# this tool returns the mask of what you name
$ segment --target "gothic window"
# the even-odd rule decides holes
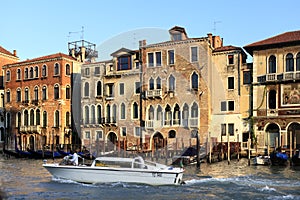
[[[154,88],[154,79],[151,77],[149,81],[149,90],[153,90]]]
[[[101,81],[98,81],[97,84],[97,96],[102,96],[102,85]]]
[[[57,109],[55,112],[55,127],[59,127],[60,125],[60,119],[59,112]]]
[[[175,77],[172,75],[170,75],[169,80],[169,86],[168,84],[169,88],[169,91],[173,91],[174,93],[175,89]]]
[[[192,89],[197,90],[198,90],[198,74],[195,72],[194,71],[191,77],[192,87]]]
[[[121,119],[125,119],[126,117],[126,108],[124,103],[122,103],[121,106],[121,117],[120,115]]]
[[[132,109],[133,112],[132,113],[133,119],[138,119],[138,105],[135,101],[133,104],[133,111]]]
[[[38,108],[36,111],[36,125],[40,125],[40,111]]]
[[[84,122],[85,124],[89,124],[89,108],[86,104],[84,111],[84,115],[85,113],[84,118]]]

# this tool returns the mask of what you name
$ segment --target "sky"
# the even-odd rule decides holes
[[[241,47],[254,42],[289,31],[300,30],[299,8],[300,0],[272,1],[254,0],[250,1],[234,0],[216,0],[212,1],[194,0],[186,0],[182,1],[176,0],[153,0],[149,1],[141,0],[88,0],[84,1],[74,0],[23,0],[8,1],[0,0],[0,12],[1,16],[0,27],[0,45],[9,51],[17,50],[17,55],[21,61],[60,52],[68,54],[68,42],[76,41],[83,39],[97,45],[100,60],[104,60],[110,57],[110,54],[122,47],[133,49],[137,49],[139,40],[146,39],[148,44],[169,40],[168,30],[174,26],[184,27],[189,37],[206,37],[208,32],[220,36],[223,40],[225,45],[232,45]]]

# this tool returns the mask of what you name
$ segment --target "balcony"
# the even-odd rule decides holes
[[[198,118],[191,118],[189,121],[189,127],[192,128],[197,128],[198,126]]]
[[[257,76],[257,82],[260,83],[274,82],[283,81],[300,80],[300,73],[299,71],[295,72],[293,70],[293,72],[275,73],[267,74],[265,75]]]
[[[160,89],[157,89],[153,90],[147,90],[146,93],[146,98],[161,98],[162,96],[162,90]]]

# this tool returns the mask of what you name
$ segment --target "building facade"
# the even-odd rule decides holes
[[[271,150],[280,147],[288,152],[300,147],[300,114],[299,110],[300,106],[300,97],[299,93],[300,77],[300,31],[293,31],[280,34],[245,46],[246,51],[253,56],[253,116],[254,124],[253,128],[255,133],[257,148],[259,152],[266,152],[269,146]]]
[[[0,82],[0,93],[1,97],[0,108],[0,149],[3,149],[3,146],[5,142],[5,119],[4,100],[4,83],[3,79],[4,75],[4,71],[2,68],[2,66],[7,64],[14,63],[19,61],[19,59],[17,56],[16,50],[13,51],[13,53],[10,52],[4,48],[0,46],[0,65],[1,69]]]
[[[58,53],[41,57],[12,64],[8,64],[3,66],[5,73],[5,95],[6,127],[6,132],[8,140],[8,148],[12,149],[17,148],[23,150],[29,149],[34,150],[46,149],[58,145],[68,145],[72,144],[72,133],[71,129],[72,121],[71,105],[72,91],[72,74],[78,70],[80,66],[80,62],[76,59],[68,55],[62,53]]]

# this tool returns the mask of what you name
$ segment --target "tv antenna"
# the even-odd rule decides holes
[[[213,29],[213,33],[216,34],[216,25],[219,23],[221,23],[221,21],[215,21],[213,22],[214,24]]]
[[[83,40],[84,38],[84,26],[82,26],[81,31],[79,31],[69,32],[69,33],[67,37],[68,37],[68,42],[71,36],[71,34],[76,34],[81,33],[80,39]]]

